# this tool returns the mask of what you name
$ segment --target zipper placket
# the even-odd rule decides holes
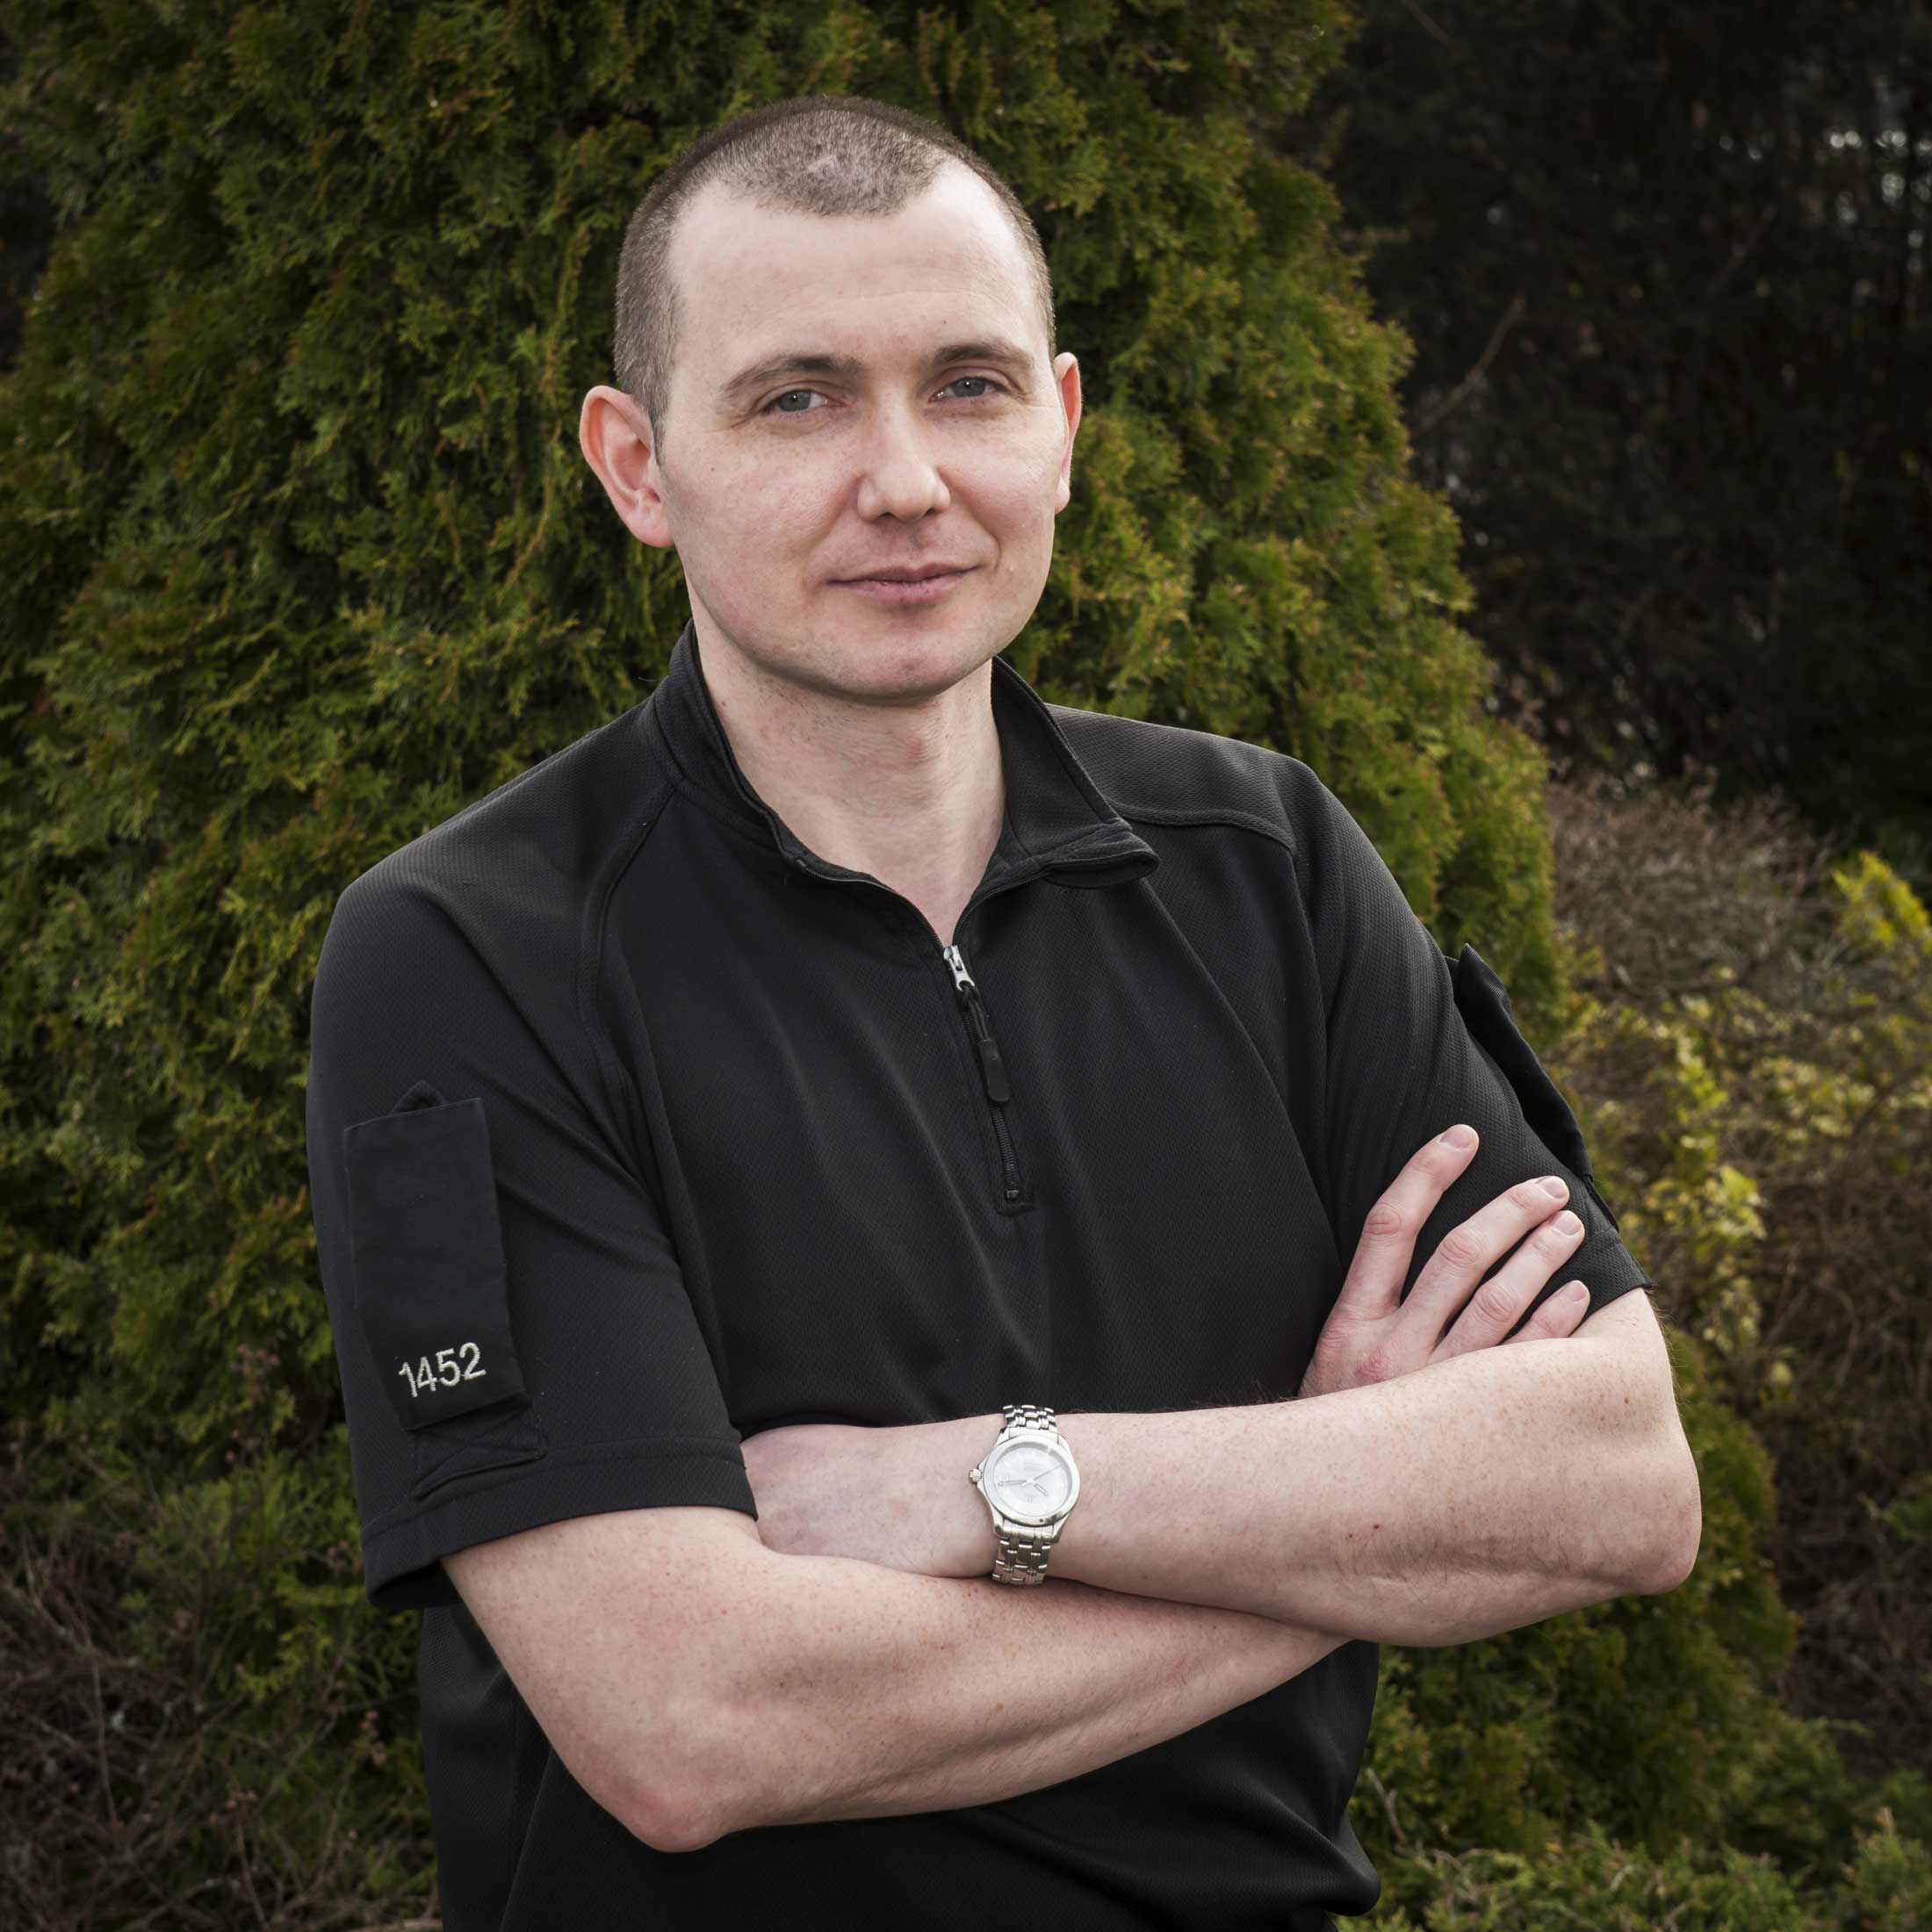
[[[1013,1098],[1004,1066],[978,992],[959,945],[941,946],[941,954],[953,975],[960,1003],[964,1013],[991,1107],[1002,1170],[1002,1209],[1020,1208],[1026,1202],[1027,1185],[1019,1158],[1015,1139],[1004,1111]],[[829,871],[808,855],[797,860],[802,869],[831,883],[865,883],[910,907],[910,903],[881,881],[847,879]],[[993,888],[995,893],[1025,883],[1025,876],[1006,878]],[[982,901],[977,891],[961,915],[962,919]],[[929,921],[912,908],[931,937],[937,939]],[[1107,859],[1065,861],[1071,864],[1118,862]]]
[[[1017,1203],[1024,1198],[1025,1186],[1015,1146],[1004,1111],[1013,1099],[1005,1068],[977,986],[957,943],[941,948],[942,955],[953,974],[959,999],[978,1059],[983,1083],[990,1103],[1003,1168],[1003,1189],[1006,1204]]]

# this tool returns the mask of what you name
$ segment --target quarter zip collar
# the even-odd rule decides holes
[[[1038,875],[1071,885],[1099,886],[1126,883],[1156,869],[1158,855],[1101,796],[1042,699],[1002,655],[991,660],[993,713],[1002,755],[1006,811],[1001,835],[979,890]],[[688,620],[673,649],[667,671],[645,705],[684,781],[748,830],[767,833],[788,864],[815,877],[849,880],[869,876],[837,865],[811,852],[751,786],[735,758],[703,673],[695,624]]]

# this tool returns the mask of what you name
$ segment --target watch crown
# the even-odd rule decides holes
[[[982,1466],[977,1464],[969,1473],[969,1481],[976,1484],[979,1483],[982,1478]]]

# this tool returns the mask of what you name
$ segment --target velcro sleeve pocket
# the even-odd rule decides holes
[[[419,1081],[391,1113],[349,1126],[343,1131],[357,1314],[364,1337],[404,1430],[417,1431],[494,1404],[530,1404],[509,1322],[507,1272],[486,1118],[480,1098],[446,1102],[435,1088]]]
[[[1455,1003],[1471,1035],[1489,1052],[1517,1095],[1526,1121],[1559,1160],[1581,1179],[1613,1228],[1618,1226],[1616,1215],[1596,1186],[1585,1141],[1575,1114],[1517,1027],[1505,986],[1473,946],[1465,943],[1452,971]]]

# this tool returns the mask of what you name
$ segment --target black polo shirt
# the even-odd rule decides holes
[[[747,786],[719,724],[688,624],[652,696],[395,851],[341,895],[314,984],[307,1123],[315,1229],[343,1389],[371,1601],[422,1611],[420,1687],[426,1765],[448,1932],[760,1926],[979,1928],[1010,1907],[1046,1926],[1307,1928],[1371,1907],[1381,1887],[1347,1819],[1377,1684],[1378,1646],[1353,1640],[1285,1684],[1182,1735],[1041,1791],[952,1811],[736,1832],[695,1853],[664,1854],[631,1837],[566,1771],[436,1561],[447,1552],[578,1514],[694,1503],[755,1512],[739,1439],[789,1422],[914,1424],[1039,1401],[1060,1410],[1154,1411],[1293,1399],[1373,1201],[1421,1143],[1460,1119],[1483,1143],[1417,1244],[1409,1284],[1448,1228],[1521,1179],[1565,1171],[1589,1231],[1572,1266],[1600,1304],[1647,1280],[1592,1188],[1575,1121],[1515,1028],[1501,985],[1470,948],[1449,964],[1361,831],[1305,763],[1237,739],[1045,703],[1002,658],[991,684],[1007,797],[1004,833],[955,934],[977,999],[970,998],[920,911],[878,881],[812,854]]]

